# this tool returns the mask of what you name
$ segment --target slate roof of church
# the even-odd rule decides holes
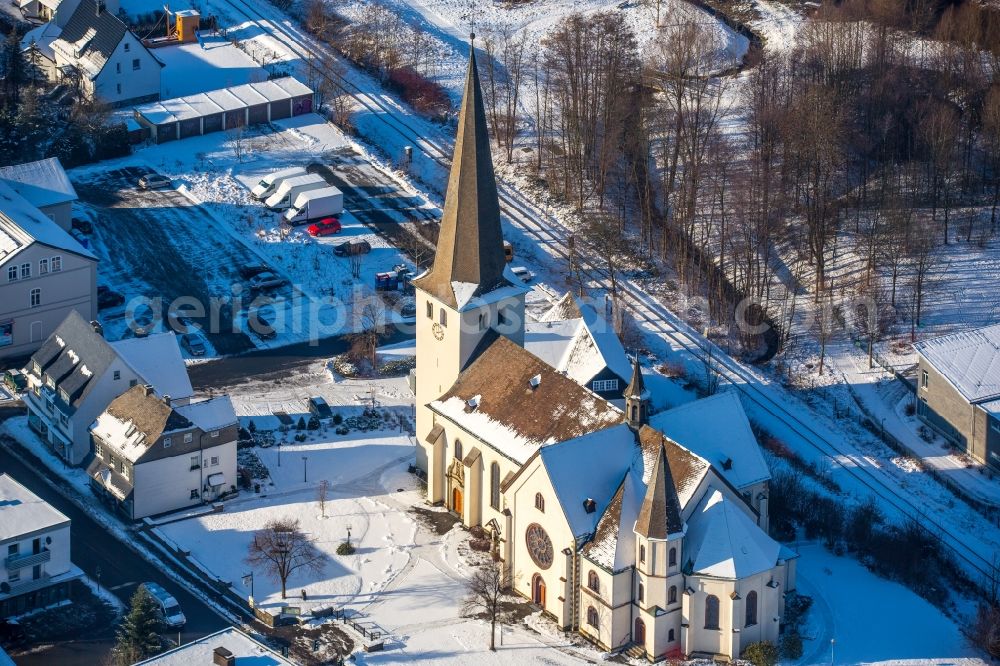
[[[503,246],[498,196],[490,149],[490,140],[474,49],[471,49],[457,134],[434,263],[431,269],[414,280],[413,284],[454,308],[461,308],[465,302],[499,288],[514,286],[505,274],[506,262]]]
[[[620,410],[558,372],[546,363],[504,336],[497,336],[459,375],[452,387],[438,399],[430,403],[431,409],[476,435],[518,463],[523,463],[538,447],[575,438],[620,423],[624,417]],[[537,386],[532,386],[532,379],[538,377]]]

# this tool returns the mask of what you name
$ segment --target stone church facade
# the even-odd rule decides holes
[[[433,267],[414,281],[417,297],[417,466],[427,477],[427,501],[458,513],[464,525],[486,528],[514,590],[542,608],[563,629],[578,631],[605,650],[635,649],[652,660],[690,655],[734,660],[750,642],[778,639],[786,594],[795,589],[795,553],[767,536],[766,481],[755,485],[752,493],[734,486],[720,467],[649,426],[649,395],[636,362],[621,410],[524,349],[525,290],[506,265],[484,107],[474,54],[470,60],[438,247]]]

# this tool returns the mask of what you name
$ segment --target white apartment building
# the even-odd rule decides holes
[[[71,563],[70,556],[70,519],[39,498],[7,474],[0,474],[0,620],[67,599],[71,596],[73,582],[82,576],[82,571]]]
[[[163,333],[109,343],[93,326],[74,311],[70,313],[38,351],[33,354],[26,368],[28,387],[25,396],[29,425],[57,454],[73,465],[80,465],[91,450],[90,426],[115,398],[135,385],[152,385],[159,396],[171,396],[176,405],[189,401],[193,392],[174,333]]]

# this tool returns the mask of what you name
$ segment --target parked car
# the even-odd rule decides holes
[[[323,398],[318,396],[308,398],[308,407],[309,413],[321,419],[330,418],[333,416],[332,410]]]
[[[172,181],[165,176],[155,173],[148,173],[139,178],[138,185],[140,189],[148,190],[166,188],[170,187],[172,185]]]
[[[371,250],[371,246],[367,241],[361,240],[351,240],[338,244],[334,249],[335,256],[350,256],[369,253]]]
[[[322,219],[308,227],[307,231],[311,236],[316,237],[330,235],[338,233],[342,230],[342,226],[337,218],[330,217]]]
[[[277,330],[275,326],[276,318],[276,314],[272,306],[263,306],[249,313],[248,322],[250,329],[263,340],[269,340],[277,337]]]
[[[98,309],[106,309],[124,304],[125,300],[124,296],[104,285],[100,285],[97,289],[97,293]]]
[[[181,336],[181,345],[193,356],[199,357],[206,355],[207,349],[204,340],[199,333],[186,333]]]
[[[252,277],[248,282],[249,288],[254,291],[260,291],[278,288],[285,285],[288,281],[284,278],[270,271],[264,271]]]
[[[535,274],[530,271],[524,267],[514,267],[510,270],[512,270],[513,274],[519,278],[522,282],[527,283],[531,282],[535,278]]]
[[[240,266],[238,270],[239,274],[245,281],[263,272],[273,272],[273,269],[269,265],[261,263],[253,263]]]
[[[93,224],[88,220],[73,217],[71,223],[71,228],[85,234],[89,235],[93,233]]]
[[[15,393],[21,393],[27,388],[27,381],[25,376],[21,371],[14,369],[7,369],[3,376],[3,384],[10,390]]]
[[[149,595],[153,599],[156,606],[158,614],[163,624],[172,629],[177,629],[183,627],[186,623],[186,618],[183,613],[177,600],[160,585],[152,582],[145,582],[140,585]]]

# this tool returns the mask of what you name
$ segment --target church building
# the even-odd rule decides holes
[[[732,454],[699,456],[697,439],[715,436],[712,429],[685,429],[683,412],[672,418],[670,426],[686,433],[684,447],[651,425],[650,397],[637,361],[630,369],[631,379],[616,406],[594,391],[590,377],[576,378],[525,349],[525,288],[508,270],[504,255],[499,205],[475,52],[471,53],[437,251],[432,268],[415,280],[417,307],[416,341],[417,467],[427,478],[427,502],[448,507],[467,527],[482,526],[489,534],[514,591],[536,604],[564,630],[578,631],[605,651],[626,650],[655,661],[670,657],[738,658],[747,645],[760,640],[778,641],[786,595],[795,589],[795,553],[767,536],[767,472],[732,476]]]

